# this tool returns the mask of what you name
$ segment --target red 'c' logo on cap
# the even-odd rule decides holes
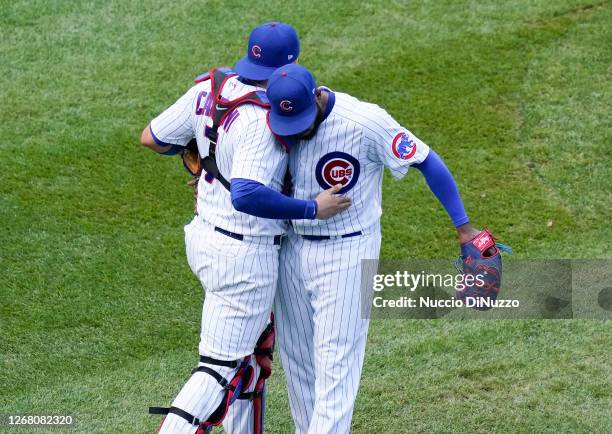
[[[289,112],[293,110],[293,108],[291,105],[291,101],[287,100],[282,100],[279,104],[280,108],[285,112]]]
[[[254,57],[259,58],[262,56],[261,52],[262,50],[260,46],[258,45],[253,45],[251,49],[251,53],[252,53]]]

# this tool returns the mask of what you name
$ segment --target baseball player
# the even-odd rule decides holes
[[[492,248],[493,239],[488,232],[475,230],[470,224],[453,177],[438,155],[408,130],[400,125],[381,107],[323,87],[317,88],[313,77],[308,70],[298,65],[287,65],[278,69],[270,78],[267,93],[271,105],[269,128],[290,147],[289,160],[293,198],[307,200],[336,185],[338,194],[352,198],[352,207],[328,220],[294,220],[281,250],[278,293],[274,299],[281,357],[288,383],[291,409],[297,433],[348,433],[364,357],[369,320],[362,318],[361,284],[363,259],[378,259],[380,248],[381,185],[384,167],[388,167],[395,178],[403,178],[411,165],[416,167],[424,176],[430,188],[445,208],[457,229],[461,244],[478,237],[483,251]],[[374,274],[376,269],[365,271]]]
[[[242,190],[227,179],[238,179],[249,185],[254,183],[264,186],[271,191],[264,199],[281,202],[286,199],[291,218],[322,218],[331,216],[349,206],[351,201],[333,196],[333,190],[320,195],[316,201],[297,201],[281,194],[287,166],[287,152],[273,137],[266,127],[267,100],[264,91],[268,77],[279,66],[296,61],[299,55],[299,42],[295,30],[287,24],[272,22],[258,27],[251,32],[246,56],[235,64],[234,71],[215,69],[197,79],[195,86],[152,121],[141,135],[142,144],[161,154],[170,155],[184,152],[187,147],[196,145],[204,171],[197,184],[196,216],[185,228],[186,253],[190,267],[205,288],[198,365],[169,408],[150,408],[153,414],[167,414],[160,428],[160,433],[184,433],[207,432],[222,422],[227,433],[261,433],[263,429],[265,379],[270,373],[274,332],[269,320],[277,280],[280,240],[286,229],[285,222],[248,215],[233,209],[232,198],[239,206]],[[266,211],[246,207],[253,213]],[[247,195],[258,193],[247,188]]]

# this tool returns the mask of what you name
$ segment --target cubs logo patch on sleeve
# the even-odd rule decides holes
[[[395,156],[399,159],[408,160],[413,157],[416,153],[417,149],[417,145],[415,140],[411,139],[406,132],[399,132],[394,138],[392,144],[392,151]]]
[[[358,179],[360,171],[360,165],[358,160],[349,154],[342,152],[332,152],[323,156],[318,162],[315,169],[317,182],[324,189],[328,189],[340,183],[343,187],[339,192],[341,194],[346,192],[353,188]]]

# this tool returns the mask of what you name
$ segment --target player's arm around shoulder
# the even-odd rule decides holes
[[[234,208],[238,211],[259,217],[274,219],[324,219],[329,218],[347,209],[351,204],[351,198],[336,195],[341,186],[337,186],[319,194],[315,200],[303,200],[292,198],[280,192],[287,187],[287,178],[288,150],[273,136],[267,126],[266,119],[256,118],[245,124],[241,131],[236,132],[238,143],[235,149],[231,178],[231,197]]]

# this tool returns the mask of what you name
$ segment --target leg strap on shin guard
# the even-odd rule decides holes
[[[207,433],[210,427],[219,425],[225,417],[229,407],[244,389],[248,388],[253,378],[254,370],[249,364],[251,355],[241,360],[237,361],[223,361],[204,356],[200,356],[200,362],[219,366],[223,366],[238,369],[233,378],[229,381],[213,369],[206,366],[200,366],[194,369],[191,373],[201,372],[205,373],[213,377],[221,386],[226,391],[220,404],[207,419],[203,421],[188,412],[173,406],[168,408],[162,407],[149,407],[149,414],[162,414],[160,415],[174,414],[184,419],[191,424],[199,427],[196,433]]]
[[[175,407],[168,407],[170,408],[162,407],[149,407],[149,414],[153,414],[166,415],[171,413],[177,415],[181,417],[193,425],[200,425],[200,420],[196,417],[185,411],[179,408]]]

